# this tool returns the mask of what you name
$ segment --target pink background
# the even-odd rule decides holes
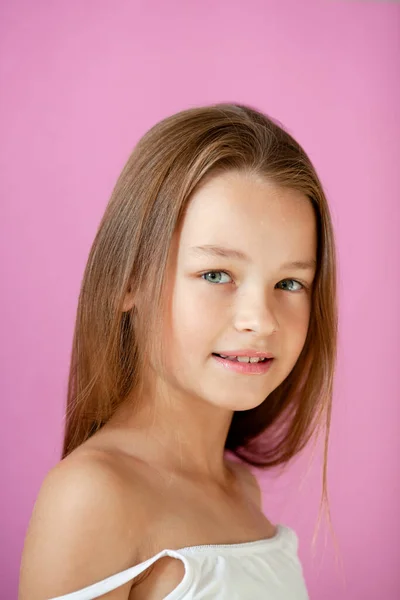
[[[310,546],[318,510],[321,459],[318,452],[304,480],[308,455],[295,463],[281,479],[262,477],[265,510],[272,519],[292,525],[298,533],[306,578],[312,600],[393,600],[400,597],[399,540],[400,526],[399,419],[399,274],[400,4],[379,2],[229,0],[193,2],[152,0],[140,1],[102,0],[57,2],[48,0],[2,1],[1,10],[1,251],[2,285],[1,387],[2,417],[0,427],[2,482],[1,519],[1,599],[16,598],[19,564],[25,530],[43,477],[58,460],[61,444],[68,366],[79,287],[88,251],[116,178],[138,138],[159,119],[189,106],[222,101],[248,102],[282,121],[304,146],[320,174],[330,202],[338,241],[341,326],[329,469],[331,506],[342,566],[337,566],[331,538],[324,549],[324,528],[318,538],[315,558]]]

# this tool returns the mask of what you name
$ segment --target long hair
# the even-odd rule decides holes
[[[315,432],[325,431],[322,500],[327,497],[327,458],[337,341],[336,263],[333,229],[326,196],[312,163],[298,142],[275,120],[249,106],[221,103],[187,109],[164,119],[151,128],[137,143],[118,179],[92,245],[83,278],[78,304],[70,367],[63,458],[104,425],[127,395],[140,386],[147,356],[156,347],[161,351],[159,334],[166,281],[166,267],[172,238],[183,217],[191,195],[200,183],[217,173],[234,170],[262,175],[275,184],[300,191],[309,199],[315,211],[317,230],[317,268],[312,291],[311,313],[306,341],[294,368],[282,383],[257,408],[234,412],[225,447],[250,465],[267,468],[286,463],[303,449]],[[122,310],[124,299],[129,290],[140,291],[141,309]]]

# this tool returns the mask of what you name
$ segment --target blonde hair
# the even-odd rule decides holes
[[[322,502],[327,498],[327,458],[337,341],[336,265],[333,227],[325,194],[312,163],[302,148],[278,122],[249,106],[224,103],[184,110],[157,123],[138,142],[117,181],[89,254],[79,297],[70,368],[63,458],[104,425],[128,394],[139,387],[144,371],[144,359],[156,344],[161,348],[157,332],[160,328],[166,278],[166,268],[172,237],[182,219],[192,193],[201,182],[217,173],[235,170],[260,174],[276,184],[302,192],[311,202],[315,212],[317,229],[317,269],[313,286],[310,322],[304,347],[292,371],[261,405],[251,410],[235,412],[226,442],[226,448],[251,465],[266,468],[286,463],[303,449],[313,434],[325,429]],[[129,289],[134,293],[140,290],[141,309],[123,310],[124,299]]]

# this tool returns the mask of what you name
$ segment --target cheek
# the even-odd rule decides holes
[[[286,346],[293,349],[293,354],[299,354],[305,342],[307,334],[310,318],[310,305],[308,299],[303,302],[305,303],[294,305],[291,309],[286,311],[282,318],[283,328],[282,333],[285,339]]]
[[[209,294],[205,294],[195,286],[191,285],[182,285],[176,287],[171,308],[170,317],[170,338],[173,342],[176,350],[180,352],[184,350],[186,355],[193,353],[200,350],[199,346],[210,342],[210,337],[217,331],[218,325],[218,309],[215,303],[210,302]]]
[[[205,326],[209,327],[213,325],[215,320],[223,311],[224,304],[222,295],[215,290],[209,289],[206,282],[195,280],[193,281],[183,282],[176,287],[173,306],[173,317],[175,323],[179,323],[180,319],[185,322],[187,328],[194,330],[200,329]]]

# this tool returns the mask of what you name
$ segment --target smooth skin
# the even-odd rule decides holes
[[[176,549],[193,545],[247,542],[275,536],[276,528],[263,513],[258,482],[247,467],[228,459],[223,449],[234,411],[257,407],[289,375],[304,345],[309,322],[316,255],[316,220],[310,201],[299,192],[275,186],[260,176],[232,171],[207,180],[194,194],[184,219],[173,241],[168,268],[168,305],[163,334],[168,350],[166,377],[162,377],[151,357],[149,361],[152,372],[141,398],[129,397],[104,427],[51,470],[43,482],[30,520],[21,562],[19,600],[43,600],[78,590],[149,558],[164,548]],[[168,557],[159,560],[145,575],[101,597],[110,600],[160,600],[178,585],[185,573],[181,561]],[[228,371],[213,358],[212,353],[248,348],[273,353],[275,357],[269,371],[262,375],[246,375]],[[195,248],[209,246],[239,251],[244,256],[217,256]],[[136,304],[140,313],[140,298],[126,297],[125,310]],[[282,266],[296,261],[311,264],[308,268]]]

